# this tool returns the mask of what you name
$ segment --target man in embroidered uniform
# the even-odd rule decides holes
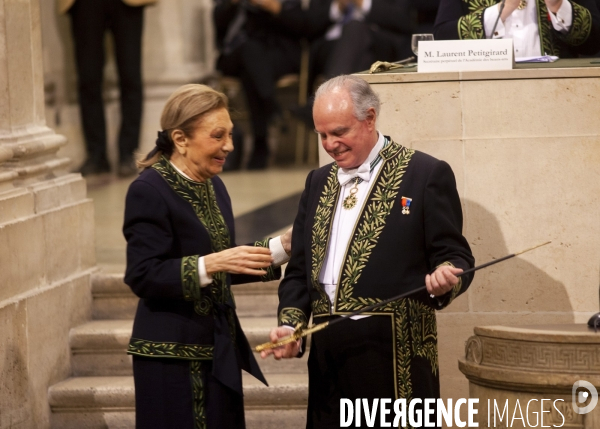
[[[474,262],[468,243],[462,235],[462,212],[453,174],[448,164],[425,154],[402,146],[376,130],[375,126],[380,104],[378,97],[364,80],[353,76],[339,76],[324,83],[316,93],[313,115],[324,148],[336,161],[308,174],[293,230],[292,255],[279,290],[278,327],[271,332],[271,341],[287,336],[298,323],[306,326],[312,314],[314,324],[325,322],[426,284],[428,290],[381,307],[363,316],[332,326],[313,335],[308,363],[309,379],[308,428],[338,428],[340,421],[340,399],[373,398],[439,398],[439,383],[435,310],[444,308],[468,287],[473,276],[455,277],[463,270],[473,266]],[[304,351],[299,342],[262,352],[263,359],[272,353],[276,359],[298,356]]]
[[[441,0],[436,19],[434,30],[435,38],[439,40],[499,38],[513,38],[515,58],[534,57],[545,55],[555,55],[563,58],[581,55],[592,55],[600,51],[600,13],[594,0],[506,0],[504,7],[500,12],[500,0]]]

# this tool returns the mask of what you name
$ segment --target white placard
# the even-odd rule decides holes
[[[512,39],[485,39],[481,40],[455,40],[433,41],[420,41],[418,48],[418,72],[476,71],[491,70],[507,70],[513,68],[513,46]]]

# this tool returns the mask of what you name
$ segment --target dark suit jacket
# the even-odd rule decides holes
[[[198,213],[206,202],[194,200],[194,206],[186,199],[186,195],[176,191],[159,172],[149,167],[131,184],[127,194],[123,231],[127,242],[127,265],[125,281],[140,298],[128,353],[149,357],[189,359],[212,359],[215,348],[215,330],[220,312],[226,313],[226,322],[235,333],[234,339],[243,355],[255,364],[252,354],[232,308],[236,308],[229,287],[233,283],[245,283],[260,280],[254,276],[227,274],[219,288],[216,281],[202,289],[199,285],[197,262],[198,257],[212,253],[211,236],[201,221]],[[224,222],[219,221],[216,207],[211,207],[210,219],[203,219],[213,225],[213,236],[229,242],[230,247],[235,246],[235,231],[230,199],[223,182],[215,176],[204,185],[213,188],[216,201]],[[263,277],[265,281],[280,278],[281,269],[269,269],[268,275]],[[185,182],[183,178],[170,170],[170,177]],[[254,245],[268,246],[268,240]]]
[[[234,3],[230,0],[216,0],[214,4],[213,17],[215,25],[217,45],[220,50],[224,50],[224,40],[231,25],[242,8],[245,9],[246,18],[235,43],[243,43],[244,38],[250,38],[258,40],[268,45],[281,44],[299,49],[299,41],[305,30],[305,17],[301,9],[301,4],[299,0],[283,0],[280,14],[275,16],[250,4],[245,0]]]
[[[373,0],[370,12],[365,16],[365,20],[372,32],[375,43],[392,44],[395,51],[391,58],[399,58],[406,53],[406,38],[412,34],[416,27],[416,11],[409,0]],[[334,24],[329,17],[330,10],[333,0],[311,0],[307,13],[306,30],[306,36],[311,40],[323,38],[328,29]]]
[[[336,293],[333,311],[329,299],[318,280],[326,255],[330,229],[340,191],[336,164],[330,164],[312,172],[308,176],[294,224],[292,255],[279,289],[279,324],[294,326],[298,323],[306,324],[310,317],[347,314],[372,304],[424,285],[425,274],[446,263],[466,270],[475,264],[468,244],[462,233],[462,212],[453,174],[449,165],[430,156],[392,143],[382,150],[383,164],[354,230],[350,246],[346,254]],[[435,309],[441,309],[466,290],[473,277],[469,275],[462,278],[456,287],[439,301],[422,292],[372,311],[374,315],[392,315],[398,323],[391,323],[395,336],[410,350],[406,356],[399,350],[396,357],[411,361],[408,370],[410,374],[429,374],[432,379],[437,377],[437,336],[435,326]],[[401,197],[413,198],[408,215],[402,213]],[[410,385],[399,385],[397,391],[410,396]],[[416,354],[428,349],[430,360],[418,358]],[[424,378],[412,380],[412,386],[428,384]],[[422,395],[437,393],[420,390]]]
[[[370,12],[366,15],[365,20],[374,30],[388,32],[394,34],[411,34],[415,26],[415,16],[409,1],[403,0],[373,0]],[[322,37],[333,23],[329,17],[330,10],[333,0],[311,0],[308,11],[307,36],[311,39]]]
[[[573,7],[573,24],[568,34],[563,34],[555,30],[547,17],[548,11],[544,0],[531,0],[536,1],[538,16],[543,17],[540,21],[542,25],[539,29],[542,54],[555,55],[564,58],[596,54],[600,49],[600,13],[594,0],[570,0]],[[485,9],[500,2],[495,0],[441,0],[434,28],[434,36],[436,40],[479,39],[485,38],[483,23],[483,15]]]

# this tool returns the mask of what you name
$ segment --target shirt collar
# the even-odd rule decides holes
[[[355,177],[361,172],[360,176],[363,180],[368,182],[370,179],[371,162],[375,160],[382,149],[384,145],[385,139],[383,135],[378,130],[378,139],[374,146],[371,150],[367,158],[359,167],[351,169],[340,168],[338,171],[338,177],[341,185],[343,186]],[[364,174],[368,172],[368,174]]]

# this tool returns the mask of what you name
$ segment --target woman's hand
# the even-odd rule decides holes
[[[238,246],[220,252],[208,254],[204,256],[204,261],[207,273],[210,275],[214,273],[223,271],[235,274],[241,274],[254,275],[258,276],[267,274],[266,271],[261,269],[268,267],[272,264],[273,260],[269,248],[250,246]]]
[[[284,234],[280,236],[281,243],[284,249],[288,256],[292,255],[291,254],[292,236],[293,227],[290,227]]]

